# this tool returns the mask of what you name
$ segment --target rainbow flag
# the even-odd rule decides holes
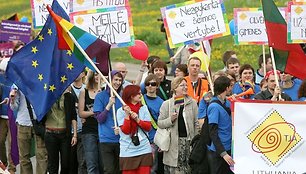
[[[184,97],[182,96],[177,96],[179,97],[175,97],[174,100],[175,100],[174,103],[176,105],[180,105],[184,104]]]
[[[84,55],[85,53],[94,61],[96,65],[103,74],[107,76],[109,69],[109,53],[111,45],[83,30],[76,26],[71,23],[53,12],[48,4],[47,8],[56,25],[58,36],[59,43],[58,45],[59,49],[71,50],[74,55],[86,66],[92,70],[95,71],[93,67],[87,60]]]

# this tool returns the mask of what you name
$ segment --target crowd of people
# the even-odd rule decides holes
[[[33,173],[31,158],[31,148],[33,139],[35,143],[36,169],[36,174],[50,173],[95,174],[128,174],[132,173],[173,174],[203,173],[220,174],[234,173],[231,168],[235,163],[232,157],[231,149],[232,133],[232,120],[230,106],[230,102],[238,98],[245,99],[283,101],[305,101],[306,95],[306,82],[296,78],[284,72],[274,71],[271,64],[271,57],[267,54],[264,61],[262,54],[258,59],[259,69],[255,70],[250,64],[241,64],[234,51],[226,51],[223,56],[224,69],[212,73],[212,84],[210,84],[205,73],[201,72],[201,58],[190,56],[184,49],[184,54],[178,55],[183,57],[172,57],[171,61],[175,62],[174,76],[172,80],[167,79],[168,68],[166,63],[157,56],[151,56],[140,65],[138,76],[130,82],[126,78],[128,71],[124,63],[118,62],[110,73],[109,80],[111,86],[106,86],[99,74],[90,70],[82,72],[53,105],[42,121],[45,128],[44,136],[37,136],[33,129],[32,119],[36,117],[33,109],[23,93],[15,85],[7,86],[1,83],[0,94],[3,101],[0,122],[0,159],[10,173],[16,173],[16,168],[11,160],[10,149],[7,152],[5,142],[8,137],[8,146],[10,147],[9,124],[6,111],[12,110],[16,117],[20,173],[25,174]],[[206,136],[209,140],[204,145],[205,153],[201,154],[207,161],[202,167],[208,168],[208,172],[190,163],[191,149],[191,143],[195,136]],[[153,142],[157,128],[166,129],[170,132],[170,143],[168,151],[163,151]],[[113,94],[111,87],[122,97],[120,99]],[[1,68],[6,61],[2,60],[0,67],[1,71],[5,74],[5,69]],[[279,81],[274,80],[276,75],[278,77]],[[206,125],[207,131],[202,131]]]

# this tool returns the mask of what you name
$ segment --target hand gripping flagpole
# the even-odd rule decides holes
[[[121,105],[126,105],[126,104],[117,92],[107,80],[101,72],[94,63],[89,57],[87,54],[82,48],[71,33],[69,32],[67,32],[71,39],[72,39],[74,43],[78,48],[90,64],[99,74],[106,83],[111,90],[120,101],[123,104]]]

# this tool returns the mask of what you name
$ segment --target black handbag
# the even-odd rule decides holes
[[[42,121],[40,122],[37,120],[33,118],[33,113],[32,108],[28,100],[26,98],[27,107],[30,117],[31,121],[33,126],[34,132],[37,136],[40,136],[44,141],[45,133],[45,127]]]

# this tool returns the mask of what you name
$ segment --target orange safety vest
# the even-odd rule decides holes
[[[198,84],[195,90],[193,90],[192,82],[191,81],[189,76],[186,76],[185,78],[187,82],[187,89],[188,87],[187,91],[188,95],[197,101],[197,103],[199,103],[201,99],[205,92],[207,92],[209,88],[208,87],[208,81],[204,79],[198,78]]]

